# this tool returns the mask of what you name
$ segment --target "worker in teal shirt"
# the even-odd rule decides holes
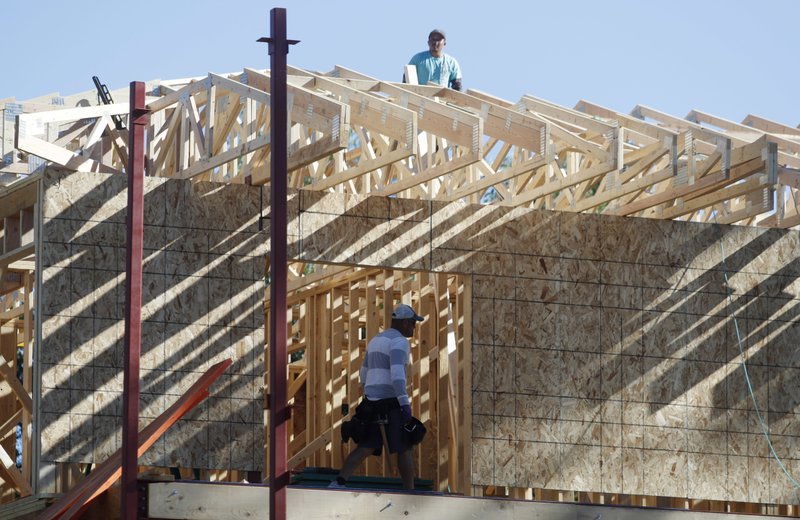
[[[460,91],[462,79],[460,67],[456,59],[444,53],[444,48],[446,44],[446,38],[444,32],[439,29],[435,29],[429,33],[428,44],[429,50],[418,53],[411,58],[408,64],[416,67],[418,83],[422,85],[434,84],[451,88]]]

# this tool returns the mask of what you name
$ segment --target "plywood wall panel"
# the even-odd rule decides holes
[[[788,496],[780,469],[773,468],[741,364],[739,340],[746,352],[751,385],[765,422],[777,431],[791,466],[798,436],[792,425],[800,400],[793,388],[800,362],[795,350],[800,290],[800,239],[795,231],[754,229],[706,224],[465,205],[305,191],[289,195],[290,253],[304,260],[459,272],[472,276],[472,375],[472,484],[613,492],[741,501],[781,500]],[[159,364],[173,373],[162,378],[168,400],[206,364],[227,354],[235,355],[234,373],[221,381],[216,398],[193,419],[206,436],[179,440],[209,451],[204,464],[228,463],[240,469],[261,464],[261,409],[260,376],[263,355],[262,280],[268,233],[258,231],[261,214],[268,215],[269,193],[256,187],[148,180],[145,279],[145,368],[153,386],[144,408],[155,414]],[[54,346],[42,353],[44,452],[65,457],[86,447],[58,436],[60,415],[81,404],[92,380],[94,423],[117,412],[118,382],[112,373],[121,356],[121,272],[125,265],[121,180],[92,174],[76,174],[52,180],[43,217],[43,336]],[[164,461],[195,459],[168,437],[159,456]],[[107,436],[91,449],[114,444],[109,426]],[[100,286],[102,291],[85,291],[85,282]]]
[[[575,306],[587,305],[590,306],[599,306],[601,302],[601,285],[596,282],[587,282],[561,281],[558,298],[559,302]]]
[[[473,358],[475,361],[472,380],[473,382],[473,390],[488,392],[493,392],[494,388],[494,347],[490,345],[475,344],[473,347]]]
[[[435,201],[431,201],[431,213],[430,222],[423,223],[430,226],[431,232],[431,246],[434,250],[441,249],[447,249],[468,252],[473,252],[471,227],[473,223],[470,208],[459,204],[454,204]]]
[[[601,349],[600,337],[602,328],[601,319],[601,310],[600,306],[584,305],[560,305],[556,313],[556,348],[572,352],[586,352],[599,353]]]
[[[559,215],[560,222],[559,235],[559,255],[563,258],[579,258],[589,260],[601,260],[601,252],[604,230],[602,216],[579,214],[566,212]]]
[[[516,442],[512,438],[506,437],[495,440],[493,465],[494,473],[494,482],[507,482],[516,483],[516,466],[518,462],[516,455]]]
[[[519,229],[518,238],[514,252],[522,254],[529,254],[552,258],[559,257],[561,252],[560,237],[561,216],[551,212],[525,209],[515,214]]]
[[[516,353],[518,349],[510,346],[504,346],[498,345],[494,347],[494,383],[493,387],[495,392],[511,392],[515,391],[515,381]]]
[[[472,472],[471,480],[474,485],[494,485],[495,480],[494,477],[494,452],[495,444],[493,439],[473,436],[473,441],[471,446]]]
[[[600,472],[600,484],[599,488],[600,492],[614,494],[623,493],[623,480],[622,476],[623,466],[622,449],[618,447],[608,446],[601,446],[601,453],[602,464]]]
[[[721,391],[725,383],[726,369],[727,363],[695,360],[689,366],[689,371],[687,379],[687,405],[699,408],[693,416],[693,427],[704,429],[709,429],[707,418],[699,409],[716,407],[724,410],[725,402]]]
[[[555,419],[545,419],[533,417],[517,417],[515,426],[516,428],[515,437],[521,441],[530,442],[545,442],[557,444],[563,442],[563,438],[560,431],[560,423]]]
[[[93,418],[93,426],[94,430],[93,441],[93,459],[100,461],[106,460],[115,452],[120,449],[122,441],[121,436],[121,431],[118,426],[119,422],[119,417],[113,416],[101,416],[95,415]]]
[[[165,439],[147,458],[148,463],[166,465],[183,460],[185,466],[208,467],[209,438],[204,429],[212,416],[222,424],[248,420],[248,447],[253,448],[255,425],[262,420],[254,414],[257,375],[262,369],[254,367],[256,343],[250,341],[238,346],[231,325],[236,325],[238,339],[255,334],[258,345],[263,344],[263,318],[259,295],[263,295],[263,240],[252,241],[258,232],[260,192],[244,185],[221,190],[219,185],[198,185],[147,178],[146,182],[145,245],[143,292],[142,421],[146,422],[166,408],[212,361],[224,356],[248,360],[237,365],[238,374],[228,376],[228,386],[239,375],[250,374],[246,400],[236,401],[247,413],[232,409],[232,401],[216,402],[213,411],[204,403],[189,418],[203,437]],[[46,309],[42,349],[55,364],[42,366],[42,382],[62,380],[56,398],[42,399],[43,460],[97,461],[117,448],[121,410],[123,312],[124,308],[125,178],[77,173],[48,178],[45,199],[53,201],[43,211],[43,254],[49,265],[42,274],[42,294]],[[75,417],[90,417],[97,437],[91,449],[68,438],[56,441],[59,422],[48,408]],[[214,446],[230,445],[239,433],[229,427],[213,429],[216,436],[228,431],[227,439],[214,437]],[[253,456],[252,448],[242,469],[260,466],[262,458]],[[51,451],[47,442],[59,442],[61,447]],[[230,396],[228,387],[219,387],[220,395]],[[192,449],[172,444],[190,442]],[[214,460],[230,460],[224,454]]]
[[[792,503],[793,499],[796,502],[797,490],[796,484],[791,481],[783,472],[783,468],[777,468],[777,463],[773,460],[770,469],[772,474],[780,475],[770,479],[770,501],[774,503]],[[784,464],[787,473],[793,477],[800,471],[800,464],[795,460],[789,460]]]
[[[70,418],[71,422],[70,427],[70,434],[71,456],[79,459],[93,456],[93,440],[96,434],[93,415],[90,411],[88,414],[73,413]]]
[[[599,397],[604,400],[610,406],[616,406],[621,398],[622,392],[622,365],[625,358],[618,354],[600,354],[600,367],[598,376],[600,381]]]
[[[493,252],[477,252],[472,255],[472,268],[474,274],[508,276],[514,273],[515,256],[513,254],[491,251]]]
[[[392,226],[389,221],[383,220],[364,230],[366,234],[358,243],[362,250],[359,261],[371,265],[385,265],[399,268],[417,270],[430,270],[430,235],[429,230],[413,221],[401,221]]]
[[[516,302],[513,300],[495,298],[493,308],[494,329],[493,342],[495,345],[512,346],[516,345],[516,325],[517,321],[516,312]]]
[[[527,348],[517,348],[518,355],[515,362],[516,374],[515,380],[519,391],[529,395],[531,399],[536,399],[532,396],[561,396],[562,389],[563,361],[562,351],[551,349]]]
[[[561,454],[562,480],[563,486],[567,489],[583,488],[600,489],[601,483],[602,452],[600,446],[576,445],[564,443],[560,445]]]
[[[796,322],[782,321],[777,321],[769,324],[769,333],[774,337],[780,340],[770,347],[767,352],[768,359],[767,363],[774,366],[785,367],[800,368],[800,349],[796,348],[796,345],[800,345],[800,327]],[[787,305],[795,306],[797,302],[793,302]]]
[[[517,482],[519,486],[525,483],[531,483],[533,487],[549,489],[564,489],[561,467],[561,451],[558,444],[539,442],[518,442],[517,451],[519,458],[517,465]],[[554,451],[558,455],[555,457],[551,456]]]
[[[644,450],[643,457],[643,466],[644,470],[643,487],[644,494],[657,496],[680,497],[687,496],[688,489],[687,485],[688,457],[685,452],[678,452],[655,450]]]
[[[680,222],[670,220],[638,219],[635,224],[636,234],[640,235],[643,247],[634,262],[648,265],[661,265],[675,267],[687,267],[690,255],[681,247],[687,242],[688,236],[685,226]]]
[[[476,214],[475,221],[469,232],[473,234],[472,243],[472,249],[476,251],[487,251],[505,253],[512,253],[519,250],[521,229],[515,220],[526,211],[500,206],[487,206]]]
[[[561,279],[561,258],[528,254],[517,254],[515,257],[515,274],[517,278],[556,281]]]
[[[642,233],[630,233],[630,219],[613,217],[602,220],[601,252],[600,259],[619,265],[629,265],[633,267],[638,265],[642,258],[647,245],[647,236]]]
[[[432,215],[432,201],[428,200],[416,199],[390,198],[386,200],[389,206],[388,218],[392,220],[419,222],[427,223]],[[451,206],[446,204],[438,204],[437,208],[443,208]]]
[[[716,455],[709,453],[690,453],[688,456],[688,488],[691,493],[697,493],[706,496],[719,496],[721,500],[725,500],[728,495],[727,489],[727,482],[728,478],[727,469],[727,457],[724,455]]]
[[[564,367],[569,369],[571,375],[562,380],[561,390],[563,397],[595,399],[601,397],[602,374],[601,355],[597,353],[577,352],[569,350],[562,353],[562,359]]]
[[[712,269],[721,269],[723,254],[727,250],[727,246],[721,248],[720,243],[723,226],[693,222],[686,222],[683,228],[682,242],[680,246],[684,253],[682,265],[705,271]]]
[[[785,478],[781,475],[780,470],[775,462],[768,458],[760,457],[747,457],[748,476],[747,481],[747,491],[748,501],[755,502],[769,502],[773,499],[770,490],[771,480],[778,478]]]
[[[518,320],[515,341],[518,346],[529,348],[556,348],[557,337],[556,333],[559,305],[522,301],[516,302]],[[545,285],[541,290],[545,292],[549,286]],[[530,292],[540,292],[537,287]]]
[[[476,297],[473,302],[472,326],[473,334],[473,342],[477,344],[489,345],[493,344],[494,328],[493,321],[494,305],[492,299]]]

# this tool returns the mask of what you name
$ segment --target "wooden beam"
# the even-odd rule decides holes
[[[23,478],[22,474],[17,468],[14,461],[2,446],[0,444],[0,476],[4,480],[12,485],[19,492],[21,497],[32,495],[32,490],[30,484]]]
[[[470,165],[480,160],[479,154],[469,154],[434,166],[390,184],[373,192],[376,195],[390,196],[395,195],[405,190],[451,173],[459,169]]]
[[[209,82],[209,76],[200,80],[193,80],[188,84],[177,90],[172,91],[161,97],[146,104],[147,109],[152,113],[168,108],[180,102],[181,99],[192,95],[208,88]]]
[[[482,159],[477,165],[485,173],[482,179],[470,182],[446,195],[439,197],[443,200],[450,201],[454,201],[472,194],[484,191],[491,186],[497,185],[513,178],[521,176],[545,165],[547,158],[540,156],[535,156],[534,158],[526,160],[506,168],[499,172],[495,173],[493,168]]]
[[[567,177],[560,177],[541,186],[527,191],[523,194],[514,198],[512,204],[516,206],[530,203],[539,198],[545,196],[586,181],[596,178],[605,174],[614,169],[614,167],[606,163],[601,163],[581,171],[575,175]]]
[[[10,321],[23,315],[24,311],[25,310],[23,306],[18,306],[8,310],[0,312],[0,325],[6,322]]]
[[[357,166],[345,169],[313,182],[307,189],[314,191],[322,191],[356,178],[367,173],[386,167],[396,162],[404,159],[412,155],[410,149],[403,149],[395,150],[379,156],[373,159],[362,159]]]
[[[678,136],[678,132],[623,114],[614,111],[589,102],[585,100],[580,100],[576,105],[575,109],[581,112],[594,116],[617,121],[620,126],[633,130],[643,135],[650,137],[659,141],[671,140]]]
[[[527,94],[522,96],[520,102],[529,110],[548,117],[552,117],[567,124],[585,129],[585,131],[603,135],[613,131],[619,126],[599,120],[579,111],[560,106]]]
[[[13,368],[1,353],[0,355],[0,375],[9,385],[17,398],[28,413],[32,413],[33,409],[33,404],[31,396],[26,392],[21,382],[17,378]]]
[[[749,113],[743,120],[741,124],[746,125],[771,134],[786,137],[791,137],[800,139],[800,129],[769,120]]]
[[[9,433],[13,433],[18,423],[20,423],[22,418],[22,409],[20,408],[4,421],[4,423],[0,427],[0,436],[3,436]]]
[[[756,174],[745,182],[736,184],[730,185],[723,189],[714,191],[703,196],[691,199],[686,202],[679,202],[673,206],[665,209],[659,214],[659,217],[669,219],[676,218],[709,206],[719,202],[741,196],[768,187],[768,183],[767,176],[762,174]]]
[[[389,96],[393,102],[416,113],[419,130],[428,132],[466,148],[475,154],[479,153],[479,137],[483,135],[483,119],[466,111],[457,108],[417,94],[402,86],[395,84],[380,82],[379,91]]]
[[[764,171],[764,161],[757,158],[732,168],[728,176],[723,172],[707,175],[693,184],[675,187],[658,194],[651,195],[647,197],[605,212],[605,214],[622,216],[634,214],[657,205],[665,203],[678,198],[696,196],[717,190],[747,177],[756,172]]]
[[[306,383],[307,379],[307,369],[302,369],[293,381],[289,385],[287,391],[287,399],[290,399],[295,396],[300,388]]]
[[[0,219],[15,215],[21,211],[32,206],[36,203],[40,176],[36,175],[24,180],[16,182],[9,187],[0,188],[0,201],[3,201],[0,205]]]
[[[577,202],[573,207],[569,208],[570,211],[581,212],[591,209],[621,197],[628,194],[643,190],[653,185],[667,180],[673,178],[671,166],[627,182],[615,188],[605,191],[597,193],[594,196],[585,198]]]
[[[346,138],[348,133],[347,126],[351,124],[350,118],[352,113],[348,104],[303,87],[289,84],[287,88],[287,94],[290,99],[290,108],[289,113],[290,121],[313,129],[324,134],[330,134],[337,131]],[[269,74],[250,68],[244,68],[247,84],[267,93],[270,91],[270,78]],[[287,65],[287,70],[290,74],[297,70],[299,70]],[[337,128],[333,125],[341,125],[341,128]]]
[[[389,101],[344,85],[332,79],[314,75],[309,83],[309,88],[314,88],[334,94],[344,103],[350,104],[350,124],[365,126],[399,142],[402,147],[410,149],[411,153],[417,153],[416,141],[413,137],[417,132],[417,113]]]
[[[312,455],[316,451],[331,442],[333,434],[333,429],[329,428],[314,439],[306,444],[306,446],[288,460],[288,469],[290,470],[296,467],[301,462]]]
[[[729,138],[738,145],[746,144],[750,141],[735,137],[726,135],[720,132],[709,129],[687,120],[667,114],[643,105],[636,105],[632,111],[632,115],[641,119],[648,118],[658,121],[675,129],[682,133],[687,131],[691,131],[694,138],[700,139],[709,143],[716,144],[722,140]]]
[[[515,110],[513,106],[504,106],[476,96],[449,89],[442,89],[441,97],[449,103],[475,111],[484,120],[484,132],[507,143],[532,151],[544,154],[540,148],[542,132],[546,132],[548,123],[523,111]]]
[[[105,461],[97,466],[90,476],[59,498],[38,517],[39,520],[65,520],[78,517],[86,505],[113,484],[121,475],[122,452],[118,450]],[[208,387],[233,363],[229,358],[212,366],[179,398],[168,408],[140,432],[139,439],[138,456],[142,456],[161,436],[172,425],[208,396]]]
[[[34,254],[35,248],[33,243],[29,243],[0,255],[0,267],[6,267],[11,268],[11,265],[29,256]]]

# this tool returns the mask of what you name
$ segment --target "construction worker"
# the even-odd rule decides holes
[[[443,52],[446,45],[446,37],[444,31],[440,29],[435,29],[429,33],[428,42],[429,50],[415,54],[408,63],[416,68],[417,78],[419,85],[426,85],[433,84],[448,87],[460,91],[462,87],[462,77],[460,68],[456,59]]]
[[[366,419],[367,429],[358,440],[358,447],[348,455],[335,481],[330,484],[332,488],[344,487],[348,478],[370,454],[380,455],[382,448],[388,448],[389,454],[397,452],[397,463],[404,488],[410,490],[414,488],[414,475],[412,445],[403,433],[403,427],[412,419],[410,402],[406,387],[406,368],[410,359],[410,345],[408,339],[413,336],[417,323],[424,320],[409,305],[401,304],[393,310],[391,327],[373,337],[369,342],[359,374],[364,398],[356,411],[356,415]]]

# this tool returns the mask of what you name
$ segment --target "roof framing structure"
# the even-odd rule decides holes
[[[740,124],[693,109],[684,119],[637,104],[628,115],[582,100],[570,109],[527,94],[515,103],[475,90],[462,91],[381,81],[338,65],[327,74],[289,67],[289,153],[290,187],[305,189],[558,210],[785,228],[800,226],[797,201],[800,188],[800,130],[749,114]],[[269,71],[246,68],[240,73],[149,83],[148,175],[225,182],[269,183]],[[15,148],[2,171],[6,183],[28,175],[18,158],[39,157],[33,164],[53,163],[79,171],[123,172],[127,131],[114,128],[113,117],[128,113],[127,103],[75,108],[49,107],[38,101],[3,105],[13,108]]]
[[[514,103],[477,90],[461,92],[436,87],[387,82],[338,66],[327,74],[289,67],[288,104],[288,141],[289,187],[311,191],[406,198],[624,216],[782,228],[800,227],[800,129],[751,115],[738,124],[694,109],[682,119],[638,104],[627,115],[583,100],[570,109],[527,94]],[[30,240],[11,241],[6,230],[0,263],[1,299],[0,320],[20,329],[21,344],[29,344],[32,330],[32,292],[33,268],[32,215],[38,171],[53,164],[70,170],[118,174],[126,172],[128,131],[116,127],[115,118],[128,116],[128,103],[86,106],[87,93],[48,102],[41,100],[0,103],[4,165],[0,170],[0,197],[6,204],[0,211],[4,230],[20,227]],[[147,176],[259,185],[270,184],[270,71],[245,68],[241,72],[148,83]],[[347,267],[297,262],[289,264],[290,303],[348,282],[348,294],[363,290],[350,278],[362,276],[369,292],[374,271],[356,273]],[[22,424],[30,424],[31,377],[29,368],[26,382],[16,392]],[[293,459],[330,440],[331,431],[315,432],[315,441]],[[290,391],[297,391],[310,372],[299,370]],[[17,480],[21,492],[30,475],[22,474]],[[10,419],[0,433],[11,431]],[[1,469],[11,467],[7,456]]]

